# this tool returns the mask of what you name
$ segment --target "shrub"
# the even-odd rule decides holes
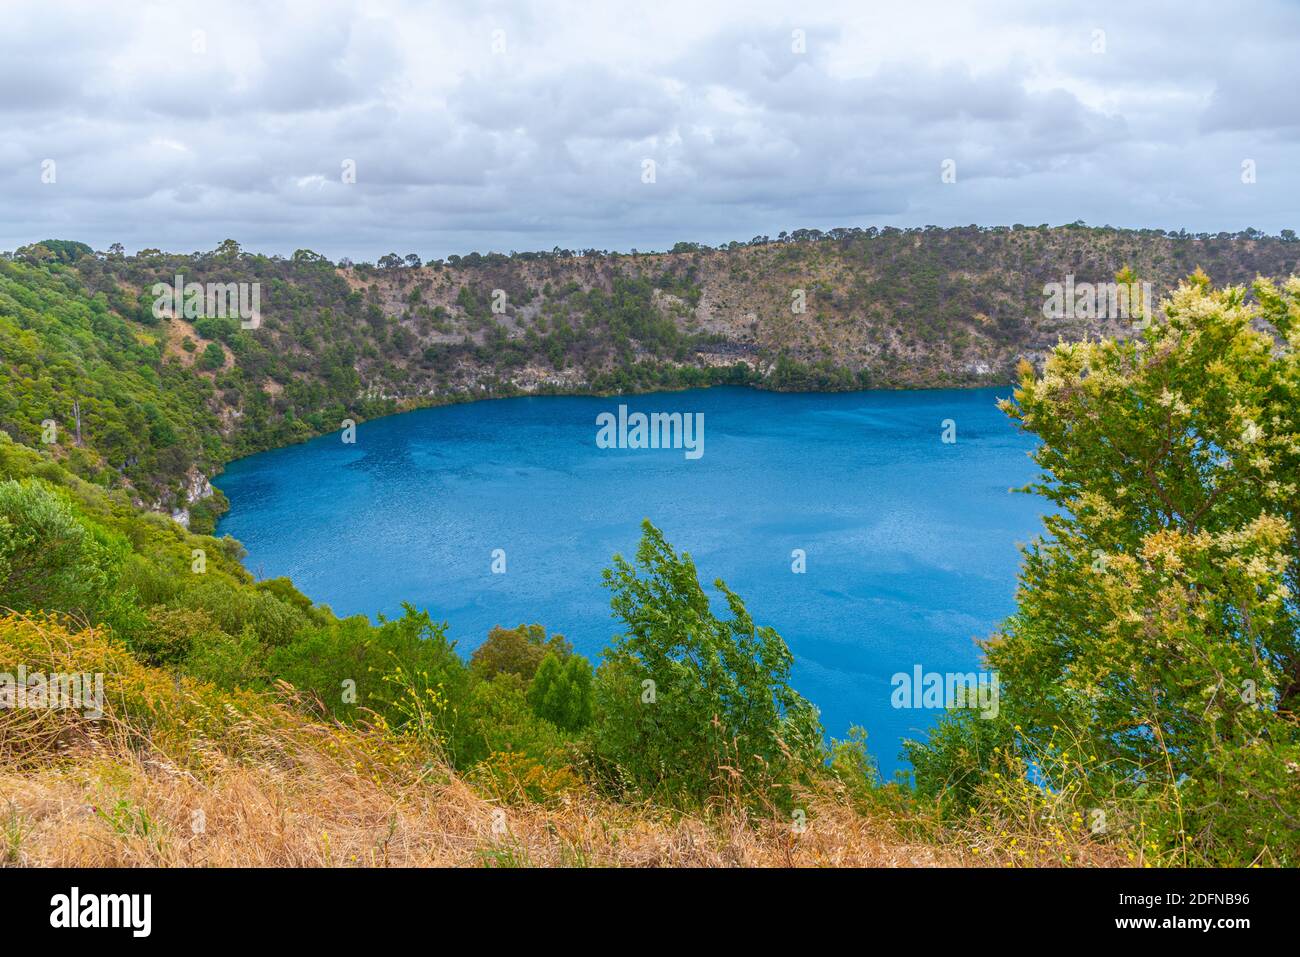
[[[1000,754],[1014,750],[1014,731],[1002,716],[988,721],[973,710],[957,708],[946,713],[930,731],[925,741],[904,740],[902,756],[911,764],[914,789],[919,796],[937,801],[949,819],[959,819],[979,804],[981,785],[985,785],[994,773],[1002,773]]]
[[[221,368],[225,363],[225,353],[221,345],[215,342],[210,342],[196,361],[196,365],[200,370],[209,371]]]
[[[447,749],[447,757],[455,762],[475,753],[469,735],[467,707],[470,683],[469,670],[446,636],[446,624],[435,624],[426,613],[404,604],[404,616],[373,626],[361,616],[305,629],[288,644],[273,651],[266,661],[270,674],[315,697],[329,714],[352,721],[366,713],[374,714],[394,728],[425,732]]]
[[[666,799],[693,802],[744,788],[751,793],[770,787],[769,798],[785,801],[800,772],[820,765],[825,750],[815,709],[788,685],[792,654],[773,628],[755,626],[740,598],[719,580],[714,584],[725,597],[731,616],[725,620],[714,617],[689,555],[675,553],[659,530],[646,521],[634,566],[618,555],[603,577],[613,594],[611,605],[628,630],[615,637],[594,680],[591,746],[597,773],[604,781]]]
[[[265,661],[266,649],[258,640],[250,627],[246,627],[235,637],[217,628],[205,628],[190,635],[190,647],[183,666],[185,673],[201,681],[206,681],[226,690],[264,688],[269,680]]]
[[[252,589],[223,579],[209,578],[185,589],[175,601],[178,606],[206,611],[224,632],[231,635],[241,634],[246,628],[250,628],[259,641],[269,646],[280,647],[288,644],[309,621],[301,612],[269,592]]]
[[[57,610],[90,618],[95,617],[110,582],[114,581],[129,549],[125,540],[79,518],[70,504],[43,482],[33,479],[0,481],[0,606],[18,611]]]
[[[486,678],[502,673],[510,673],[520,676],[526,682],[531,681],[541,662],[550,653],[562,659],[572,654],[572,646],[562,635],[554,634],[547,638],[545,627],[539,624],[528,625],[520,624],[516,629],[505,629],[499,626],[492,628],[485,642],[474,651],[471,657],[471,665],[477,675]]]
[[[1017,612],[987,646],[988,661],[1001,675],[1006,716],[1017,728],[1021,752],[1052,789],[1080,788],[1092,807],[1103,808],[1139,795],[1147,802],[1141,825],[1158,850],[1182,862],[1300,864],[1300,794],[1294,770],[1300,760],[1300,614],[1295,592],[1300,569],[1296,507],[1300,473],[1300,360],[1293,346],[1300,328],[1300,279],[1279,290],[1264,280],[1255,285],[1260,306],[1248,304],[1243,288],[1214,291],[1199,273],[1163,304],[1165,314],[1136,339],[1059,345],[1039,376],[1026,366],[1008,414],[1043,440],[1035,456],[1045,473],[1035,489],[1061,509],[1045,520],[1047,534],[1026,550]]]
[[[467,745],[457,757],[463,767],[507,752],[514,752],[550,767],[559,767],[565,765],[564,738],[554,724],[537,715],[530,706],[524,683],[516,674],[502,673],[490,679],[475,682],[467,700],[468,728],[465,737]]]
[[[591,696],[592,670],[590,662],[583,656],[571,655],[565,660],[551,652],[543,659],[528,690],[528,701],[537,714],[564,730],[576,731],[588,724],[591,718]]]

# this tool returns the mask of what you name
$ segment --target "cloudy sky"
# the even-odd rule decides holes
[[[802,227],[1090,222],[1199,230],[1300,228],[1300,99],[1295,78],[1300,3],[964,2],[642,0],[638,2],[343,0],[177,3],[41,0],[6,5],[0,45],[0,250],[49,237],[185,251],[211,248],[227,236],[268,254],[308,247],[336,258],[372,259],[388,250],[430,257],[473,251],[567,248],[658,249],[683,239],[717,243]]]

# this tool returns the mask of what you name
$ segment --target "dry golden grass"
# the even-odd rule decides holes
[[[587,799],[572,799],[554,806],[530,804],[501,807],[456,778],[398,794],[363,780],[340,781],[312,776],[303,768],[288,774],[259,768],[233,769],[206,784],[186,775],[117,762],[80,771],[49,771],[0,777],[0,815],[4,815],[6,836],[18,828],[18,837],[6,849],[10,863],[61,866],[465,866],[921,866],[962,863],[954,855],[905,842],[859,815],[834,813],[811,820],[805,832],[796,836],[790,826],[749,822],[738,814],[707,822]],[[200,810],[205,823],[200,834],[190,825]]]
[[[909,838],[918,823],[883,808],[865,811],[845,789],[828,782],[800,799],[808,822],[798,833],[789,818],[755,817],[737,804],[696,816],[607,800],[578,785],[542,802],[504,801],[432,760],[412,741],[382,730],[323,725],[272,696],[232,695],[148,669],[92,629],[72,633],[48,619],[0,618],[0,671],[18,659],[47,672],[104,671],[108,692],[104,718],[92,721],[73,711],[0,711],[0,863],[40,866],[689,866],[881,866],[1044,865],[1122,863],[1117,852],[1077,840],[1064,852],[1056,839],[1009,842],[989,831]]]

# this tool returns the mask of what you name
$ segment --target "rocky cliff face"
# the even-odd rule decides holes
[[[351,268],[341,271],[351,289],[412,347],[396,361],[425,392],[452,386],[468,388],[500,376],[522,388],[573,388],[626,360],[653,359],[702,368],[742,363],[763,376],[781,359],[850,371],[855,384],[920,387],[1007,381],[1022,357],[1035,362],[1059,340],[1132,335],[1135,319],[1103,301],[1099,309],[1076,308],[1073,300],[1053,315],[1044,315],[1052,283],[1079,290],[1078,304],[1128,266],[1157,300],[1195,268],[1203,268],[1217,284],[1246,283],[1260,274],[1278,277],[1295,270],[1300,244],[1275,239],[1175,238],[1156,233],[1083,228],[982,230],[968,229],[846,233],[842,236],[657,254],[553,256],[543,259],[478,257],[414,269]],[[650,324],[667,323],[690,347],[677,354],[636,339],[622,356],[598,337],[619,332],[598,320],[610,300],[619,308],[631,297]],[[575,333],[565,349],[535,348],[558,329]],[[429,357],[454,357],[432,376],[422,369]],[[360,360],[366,378],[383,378],[380,364]],[[509,362],[512,344],[529,351],[528,363]],[[650,294],[637,298],[633,283],[647,283]]]

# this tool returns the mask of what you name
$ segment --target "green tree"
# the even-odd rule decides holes
[[[633,565],[617,555],[603,578],[612,593],[611,606],[627,627],[606,652],[593,687],[592,752],[597,771],[606,783],[666,799],[698,801],[717,794],[771,788],[769,795],[781,800],[802,770],[820,764],[825,751],[816,710],[788,685],[793,656],[774,628],[755,626],[741,599],[720,580],[715,582],[731,614],[725,619],[714,616],[689,554],[677,555],[658,529],[646,521]]]
[[[346,720],[374,713],[398,731],[413,730],[416,724],[428,724],[418,730],[437,737],[450,760],[461,765],[478,747],[466,737],[473,732],[463,719],[470,691],[470,672],[446,634],[446,623],[434,623],[428,614],[404,603],[402,616],[374,626],[360,616],[305,629],[283,647],[274,650],[266,660],[269,673],[312,695],[328,713]]]
[[[1163,304],[1165,316],[1133,339],[1058,345],[1039,376],[1027,366],[1006,413],[1043,441],[1035,455],[1044,477],[1033,488],[1061,510],[1045,520],[1046,535],[1026,550],[1017,612],[987,645],[988,662],[1001,673],[1007,720],[1015,725],[1022,754],[1056,788],[1079,789],[1082,800],[1102,809],[1133,800],[1128,824],[1180,861],[1300,863],[1300,793],[1295,774],[1300,756],[1295,710],[1300,701],[1300,609],[1297,605],[1300,472],[1300,365],[1294,347],[1300,328],[1300,280],[1291,279],[1282,290],[1260,280],[1253,306],[1241,287],[1214,291],[1198,272]]]
[[[210,341],[196,362],[198,368],[205,371],[209,371],[221,368],[225,362],[225,353],[221,345]]]
[[[128,550],[125,541],[92,524],[82,522],[71,505],[38,479],[0,481],[0,607],[21,611],[49,610],[96,617]]]
[[[507,629],[497,626],[491,629],[486,640],[471,655],[471,665],[476,675],[486,678],[503,673],[518,674],[526,683],[532,680],[542,660],[549,654],[565,659],[572,653],[572,646],[561,634],[552,634],[548,639],[545,627],[539,624],[520,624],[517,628]]]
[[[563,730],[576,731],[588,724],[591,718],[591,700],[592,668],[590,662],[582,655],[571,655],[564,659],[553,653],[548,653],[540,664],[528,689],[528,701],[537,715],[548,720]]]
[[[521,754],[551,765],[564,764],[564,739],[556,726],[539,716],[530,705],[524,683],[518,675],[506,672],[474,683],[469,694],[466,745],[458,757],[461,767],[484,760],[495,754],[510,752]]]

